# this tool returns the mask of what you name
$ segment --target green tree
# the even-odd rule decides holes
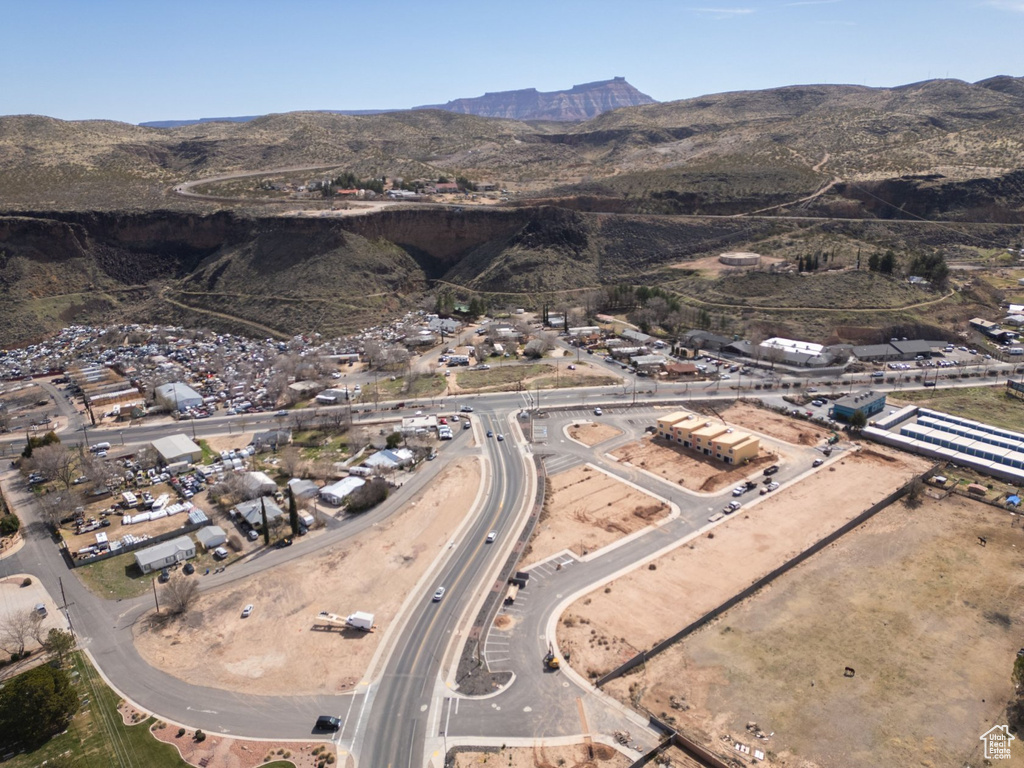
[[[879,262],[878,269],[882,274],[891,275],[895,270],[896,263],[895,254],[890,250],[885,253]]]
[[[30,749],[40,745],[57,733],[65,730],[79,707],[79,698],[66,671],[43,664],[8,681],[0,691],[0,746],[5,752],[17,746],[21,746]]]
[[[65,659],[75,647],[75,640],[71,632],[55,628],[51,628],[48,633],[43,646],[45,650],[55,657],[59,665],[63,666]]]
[[[869,270],[873,272],[878,271],[879,267],[880,258],[877,253],[872,253],[869,258],[868,262],[868,266]]]
[[[386,438],[386,447],[389,449],[397,448],[403,441],[403,435],[399,432],[396,431],[389,434]]]
[[[860,430],[867,426],[867,416],[860,410],[856,410],[850,418],[850,425],[853,429]]]
[[[291,486],[288,487],[289,502],[289,519],[293,535],[297,536],[299,533],[299,520],[296,501]]]
[[[270,533],[265,505],[265,497],[261,497],[261,517],[263,538],[265,545],[269,546],[270,542]]]

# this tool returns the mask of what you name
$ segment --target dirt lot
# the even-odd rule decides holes
[[[647,664],[646,675],[628,680],[643,687],[642,704],[675,717],[684,728],[721,747],[723,733],[769,752],[769,764],[830,766],[855,768],[885,765],[956,766],[984,764],[980,735],[995,724],[1006,722],[1004,707],[1013,694],[1010,677],[1024,617],[1020,571],[1024,563],[1024,536],[1005,511],[955,496],[942,501],[927,499],[915,510],[898,503],[696,635]],[[745,726],[752,721],[772,737],[767,742],[753,739]],[[1014,744],[1012,765],[1024,765],[1024,753]],[[855,677],[843,676],[846,666],[855,669]]]
[[[623,434],[621,430],[611,425],[602,423],[589,423],[585,424],[574,424],[567,428],[568,433],[571,438],[591,447]]]
[[[558,632],[559,648],[572,650],[572,666],[585,675],[608,672],[642,649],[649,648],[707,612],[881,499],[931,464],[923,459],[873,446],[835,461],[795,485],[784,487],[755,506],[743,509],[706,536],[698,538],[653,561],[654,571],[647,566],[633,571],[573,603],[562,617]],[[609,690],[627,699],[628,677],[609,686]],[[637,621],[637,612],[626,607],[643,605],[644,621]]]
[[[96,542],[96,533],[106,533],[109,539],[116,539],[130,533],[136,536],[148,535],[152,537],[181,527],[188,524],[187,513],[183,512],[153,521],[122,526],[122,518],[126,515],[138,515],[145,511],[140,507],[127,510],[119,509],[107,515],[110,525],[88,533],[76,534],[73,523],[62,525],[61,533],[72,553]],[[182,501],[172,487],[165,482],[134,491],[140,498],[143,490],[150,492],[155,500],[165,493],[168,497],[167,506],[178,504]],[[121,495],[117,494],[86,505],[85,518],[94,517],[102,520],[101,512],[109,510],[120,501]],[[205,492],[190,501],[212,517],[212,513]]]
[[[660,476],[693,491],[713,492],[740,482],[759,469],[779,461],[779,456],[762,446],[757,458],[745,465],[729,466],[712,458],[700,455],[677,444],[646,436],[639,441],[628,444],[611,452],[611,455],[623,462]]]
[[[524,556],[524,561],[537,562],[567,548],[579,555],[592,552],[667,516],[670,510],[666,503],[590,466],[581,466],[552,476],[547,481],[552,494],[547,498],[544,512],[535,530]]]
[[[700,270],[708,276],[717,277],[724,273],[734,273],[738,271],[750,271],[783,262],[785,259],[760,255],[760,264],[756,266],[742,267],[720,263],[718,255],[690,261],[686,261],[671,265],[673,269]]]
[[[820,445],[830,436],[831,432],[808,422],[746,403],[738,402],[720,412],[725,420],[742,428],[752,430],[795,445]]]
[[[498,765],[510,768],[554,768],[559,765],[568,768],[626,768],[632,764],[632,760],[609,746],[601,744],[592,744],[593,756],[589,756],[587,745],[579,745],[506,748],[494,751],[460,752],[455,757],[454,768],[474,768],[481,765]]]
[[[489,371],[476,371],[463,368],[451,368],[452,373],[448,380],[448,390],[452,395],[473,392],[514,391],[537,388],[560,388],[617,384],[621,380],[586,362],[579,362],[575,370],[568,370],[567,365],[556,365],[548,363],[512,363],[493,365]]]
[[[368,664],[404,600],[439,551],[443,549],[472,505],[480,479],[479,464],[467,457],[451,463],[418,500],[382,524],[324,552],[273,569],[262,578],[248,580],[202,596],[184,620],[164,628],[145,629],[146,622],[139,622],[136,643],[141,654],[152,664],[188,682],[230,690],[277,695],[346,692],[366,674]],[[343,615],[359,610],[374,612],[377,633],[314,630],[316,615],[322,610]],[[256,607],[250,619],[240,619],[242,607],[250,603]]]

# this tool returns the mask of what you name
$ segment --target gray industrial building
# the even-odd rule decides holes
[[[186,384],[179,382],[173,382],[158,386],[155,391],[156,400],[158,404],[170,410],[186,411],[204,405],[202,396]]]

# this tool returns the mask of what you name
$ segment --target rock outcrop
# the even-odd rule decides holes
[[[483,97],[457,99],[442,105],[426,105],[414,109],[436,109],[485,117],[525,120],[577,121],[587,120],[609,111],[624,107],[641,106],[657,102],[631,85],[622,77],[616,77],[610,80],[593,82],[574,86],[570,90],[550,92],[540,92],[533,88],[510,91],[487,93]]]

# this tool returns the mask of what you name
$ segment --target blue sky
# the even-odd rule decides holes
[[[688,3],[665,0],[427,1],[195,0],[0,0],[5,42],[0,47],[0,114],[42,114],[65,119],[114,119],[128,122],[258,114],[306,109],[402,108],[520,87],[554,90],[620,75],[656,100],[669,101],[711,93],[805,83],[853,83],[887,87],[941,76],[973,81],[999,74],[1024,75],[1024,0],[694,0]]]

